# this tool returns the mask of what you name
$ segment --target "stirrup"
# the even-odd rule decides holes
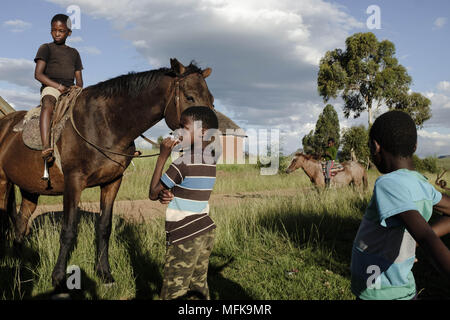
[[[47,160],[48,163],[50,163],[54,161],[55,160],[53,155],[54,149],[52,148],[47,148],[41,152],[41,155],[44,160]]]

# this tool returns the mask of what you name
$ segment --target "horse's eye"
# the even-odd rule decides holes
[[[194,98],[191,96],[186,96],[186,99],[190,102],[194,102]]]

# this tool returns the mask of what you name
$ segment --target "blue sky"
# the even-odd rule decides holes
[[[214,71],[207,81],[216,102],[216,108],[230,117],[245,129],[280,129],[284,153],[290,153],[301,147],[301,138],[313,129],[319,114],[325,105],[317,93],[316,80],[319,59],[328,50],[344,46],[345,38],[356,32],[374,32],[378,39],[388,39],[396,45],[398,61],[406,67],[413,80],[412,90],[422,93],[431,99],[433,116],[419,132],[419,146],[417,152],[420,156],[450,154],[450,62],[448,55],[450,48],[450,1],[384,1],[254,0],[140,0],[122,1],[100,0],[96,1],[82,0],[16,0],[1,2],[0,23],[0,95],[18,109],[26,109],[38,103],[39,84],[33,79],[34,65],[33,59],[39,46],[43,43],[51,41],[49,22],[55,13],[64,13],[69,5],[78,5],[81,10],[81,29],[73,31],[69,45],[79,49],[84,64],[83,77],[86,86],[132,71],[149,70],[169,65],[169,58],[175,57],[186,64],[195,59],[202,68],[211,67]],[[341,128],[367,123],[367,116],[347,119],[343,116],[341,100],[331,101],[339,115]],[[365,10],[371,5],[379,6],[381,14],[381,29],[368,30],[366,22],[369,16]],[[147,134],[153,137],[167,134],[169,130],[162,121]]]

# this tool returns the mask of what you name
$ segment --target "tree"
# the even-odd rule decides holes
[[[157,139],[157,141],[156,141],[158,145],[161,145],[162,141],[163,143],[164,138],[163,136],[159,136]],[[153,144],[152,148],[159,149],[159,146],[154,146]]]
[[[373,121],[373,109],[379,109],[384,103],[390,110],[395,109],[405,111],[411,115],[417,126],[421,127],[425,121],[431,117],[430,100],[417,93],[408,93],[412,80],[404,66],[400,65],[395,57],[395,45],[387,39],[379,42],[372,32],[366,33],[356,33],[346,39],[346,50],[337,49],[327,52],[320,62],[318,77],[318,91],[326,103],[331,98],[341,97],[344,102],[343,112],[346,118],[353,114],[354,118],[359,117],[363,111],[368,111],[368,123],[370,128]]]
[[[324,154],[325,148],[327,147],[328,139],[330,138],[334,138],[336,148],[339,148],[340,134],[340,126],[339,122],[338,115],[334,108],[331,104],[325,105],[325,107],[321,114],[320,114],[316,123],[315,130],[311,132],[303,137],[302,142],[305,153],[321,155]]]
[[[360,126],[354,126],[350,128],[343,130],[342,140],[341,141],[342,145],[341,160],[352,160],[351,154],[353,152],[357,159],[367,164],[369,160],[370,155],[370,151],[368,147],[369,131],[362,125]]]
[[[303,151],[307,154],[312,154],[316,153],[315,150],[316,142],[315,144],[314,135],[314,130],[311,130],[309,133],[302,138]]]

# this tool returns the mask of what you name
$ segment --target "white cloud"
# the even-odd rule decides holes
[[[37,91],[40,85],[34,77],[34,72],[35,64],[33,61],[24,59],[0,58],[0,81],[4,81],[20,86],[27,88],[30,91]]]
[[[438,90],[445,91],[450,91],[450,82],[448,81],[443,81],[439,82],[437,86]]]
[[[78,48],[78,50],[81,54],[82,53],[90,55],[100,55],[102,53],[101,50],[94,46],[85,46]]]
[[[435,28],[437,29],[441,29],[447,22],[447,18],[445,17],[439,17],[435,19],[434,23],[433,23]]]
[[[4,22],[3,25],[11,31],[14,32],[21,32],[26,30],[30,28],[32,24],[19,19],[14,19],[16,20],[9,20]]]
[[[423,129],[418,131],[418,148],[416,153],[421,157],[430,156],[437,156],[450,154],[450,134],[443,134],[436,131],[430,131]]]
[[[82,37],[78,36],[72,37],[72,36],[68,38],[66,42],[69,46],[72,43],[78,43],[83,42],[83,41]]]
[[[294,137],[296,132],[298,138],[289,140],[292,144],[285,148],[287,153],[300,147],[302,136],[310,131],[309,124],[317,122],[317,117],[325,105],[318,95],[316,84],[319,60],[327,50],[344,47],[346,38],[352,33],[365,28],[365,22],[361,22],[349,15],[345,7],[334,3],[318,0],[178,0],[169,1],[157,0],[152,1],[140,0],[130,1],[108,0],[78,0],[82,13],[110,21],[120,33],[153,68],[169,66],[169,58],[175,57],[185,64],[195,59],[201,67],[211,67],[213,71],[207,82],[218,106],[227,111],[226,115],[245,128],[276,127]],[[65,7],[72,4],[73,0],[47,0]],[[290,116],[294,116],[295,121],[285,120]]]
[[[4,89],[0,89],[0,96],[6,100],[15,110],[28,110],[35,107],[39,104],[40,95],[38,90],[34,93],[26,92],[18,90]]]

